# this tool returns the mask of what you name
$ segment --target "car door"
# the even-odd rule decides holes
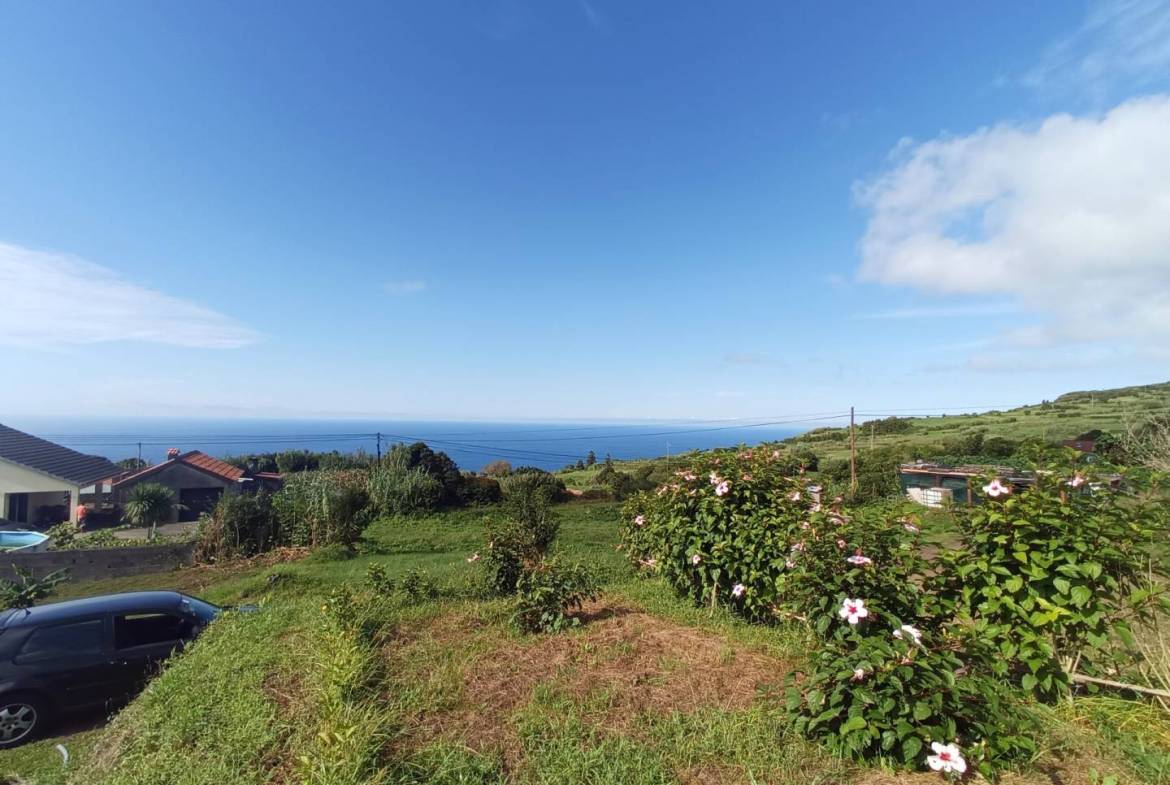
[[[114,614],[112,618],[113,639],[114,645],[113,656],[121,667],[120,677],[124,691],[130,695],[142,688],[149,678],[158,672],[161,662],[183,647],[188,639],[194,636],[194,621],[189,617],[176,612],[162,611],[140,611]]]
[[[104,703],[119,689],[120,669],[109,657],[109,622],[103,615],[36,627],[27,636],[12,659],[23,683],[40,687],[62,709],[80,708]]]

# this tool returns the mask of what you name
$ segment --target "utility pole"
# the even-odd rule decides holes
[[[855,426],[854,407],[851,405],[850,414],[850,461],[851,483],[851,493],[856,494],[857,488],[856,446],[856,437]]]
[[[141,466],[142,460],[141,456],[142,450],[142,444],[140,440],[137,444],[137,456],[138,466]]]
[[[380,463],[382,458],[381,441],[382,436],[380,432],[376,433],[376,438],[377,462]]]
[[[872,452],[875,447],[875,421],[871,421],[870,436],[870,451]]]

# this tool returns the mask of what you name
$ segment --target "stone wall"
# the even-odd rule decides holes
[[[192,563],[194,543],[184,543],[153,546],[141,546],[75,550],[66,550],[25,553],[18,552],[0,553],[0,578],[11,580],[16,577],[15,567],[19,567],[39,577],[62,568],[69,568],[70,582],[82,582],[172,570]]]

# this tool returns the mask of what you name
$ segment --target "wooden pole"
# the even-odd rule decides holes
[[[1070,680],[1076,683],[1092,684],[1124,690],[1128,690],[1170,699],[1170,691],[1130,684],[1103,679],[1092,677],[1077,673],[1071,673]]]
[[[856,453],[856,434],[854,412],[854,407],[851,405],[850,414],[850,460],[851,482],[851,493],[856,494],[858,481],[857,480]]]

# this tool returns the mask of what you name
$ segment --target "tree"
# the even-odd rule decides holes
[[[124,470],[131,471],[135,471],[146,468],[150,465],[146,460],[135,457],[131,457],[117,461],[115,465]]]
[[[172,490],[160,484],[154,483],[144,483],[134,487],[124,507],[124,516],[132,525],[149,528],[148,540],[155,540],[158,524],[169,521],[173,513],[180,506],[175,503],[175,496]]]
[[[596,464],[597,460],[595,452],[592,450],[590,450],[587,455],[585,462],[586,466],[592,466]]]

